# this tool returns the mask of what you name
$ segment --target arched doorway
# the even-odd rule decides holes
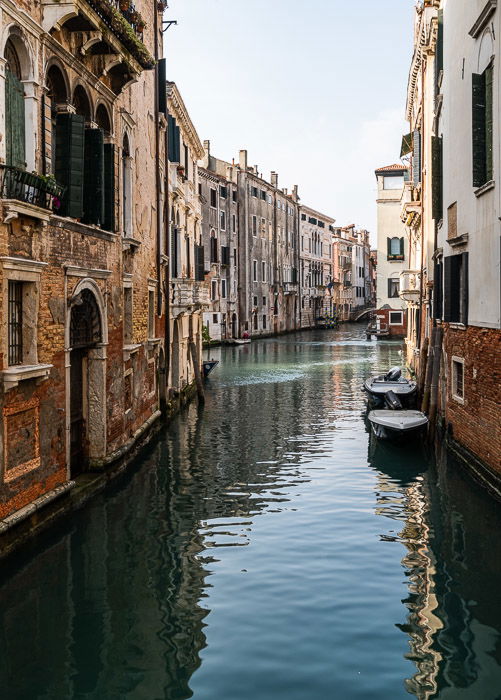
[[[88,468],[91,453],[90,444],[92,438],[91,415],[94,422],[99,420],[97,413],[93,411],[93,404],[99,396],[103,404],[104,388],[103,377],[94,371],[93,363],[95,359],[92,352],[102,340],[102,325],[100,312],[94,294],[88,289],[84,289],[72,299],[69,334],[70,350],[70,475],[74,477]]]

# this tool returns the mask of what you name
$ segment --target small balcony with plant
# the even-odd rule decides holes
[[[35,172],[29,172],[23,169],[10,165],[0,164],[0,194],[5,211],[4,222],[10,221],[21,213],[43,219],[48,219],[51,213],[57,213],[61,206],[65,190],[63,186],[57,183],[56,179],[51,175],[40,175]]]

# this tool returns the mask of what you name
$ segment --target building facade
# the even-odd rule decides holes
[[[72,487],[74,477],[89,469],[104,469],[125,448],[133,443],[159,413],[165,355],[163,338],[165,329],[163,203],[156,164],[162,162],[166,121],[159,112],[158,92],[161,4],[138,0],[134,16],[102,0],[33,3],[21,0],[3,3],[0,12],[0,131],[5,137],[0,140],[0,314],[2,326],[0,412],[0,517],[4,518],[41,498],[46,502]]]
[[[400,273],[408,268],[408,242],[405,227],[401,220],[401,212],[404,189],[404,177],[407,173],[407,168],[402,165],[390,165],[375,170],[378,191],[377,206],[377,256],[378,264],[376,310],[376,334],[398,337],[404,337],[406,333],[406,305],[399,295],[400,287]]]
[[[301,328],[313,328],[320,320],[334,318],[334,301],[332,293],[333,285],[333,250],[332,243],[335,220],[311,208],[301,205],[300,210],[300,271],[301,293]]]

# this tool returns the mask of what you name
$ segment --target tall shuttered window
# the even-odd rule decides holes
[[[103,129],[88,128],[85,129],[84,148],[84,169],[83,192],[83,211],[82,222],[88,224],[93,224],[101,227],[104,219],[104,133]]]
[[[493,67],[489,66],[482,74],[472,74],[472,81],[472,173],[473,187],[480,187],[490,181],[493,176]]]
[[[6,164],[12,166],[23,169],[26,167],[25,139],[25,120],[24,89],[21,80],[21,70],[18,56],[12,41],[8,38],[5,48],[5,57],[7,62],[5,70],[5,129],[6,151]]]
[[[443,305],[444,312],[443,317],[444,321],[460,323],[467,325],[468,321],[468,301],[469,297],[468,284],[468,253],[461,254],[445,257],[443,262],[444,268]]]
[[[83,213],[84,151],[85,133],[84,116],[78,114],[60,113],[56,119],[56,143],[55,172],[56,180],[67,189],[65,193],[60,211],[61,215],[76,218],[81,218]]]
[[[436,222],[442,219],[443,211],[442,205],[443,179],[442,163],[443,143],[443,139],[440,137],[432,136],[432,215]]]
[[[8,365],[17,365],[23,363],[23,283],[16,281],[8,281]]]

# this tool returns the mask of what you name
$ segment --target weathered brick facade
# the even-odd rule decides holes
[[[166,217],[161,184],[166,177],[164,148],[166,121],[157,110],[157,80],[153,57],[160,54],[161,35],[154,30],[161,17],[161,3],[135,0],[143,21],[123,15],[117,3],[87,2],[35,3],[23,1],[0,8],[3,41],[0,50],[0,132],[7,136],[0,141],[1,189],[0,212],[0,368],[2,380],[0,391],[0,520],[71,479],[82,470],[104,468],[158,410],[165,357],[165,288],[167,252]],[[64,151],[63,126],[69,122],[85,136],[81,161],[75,160],[76,150]],[[64,195],[36,197],[53,178],[67,188]],[[11,85],[15,88],[24,126],[13,123]],[[62,183],[65,155],[75,168]],[[81,216],[68,207],[82,204]],[[23,157],[16,163],[13,143]],[[31,184],[25,178],[32,171],[37,174]],[[90,150],[97,139],[98,152]]]

